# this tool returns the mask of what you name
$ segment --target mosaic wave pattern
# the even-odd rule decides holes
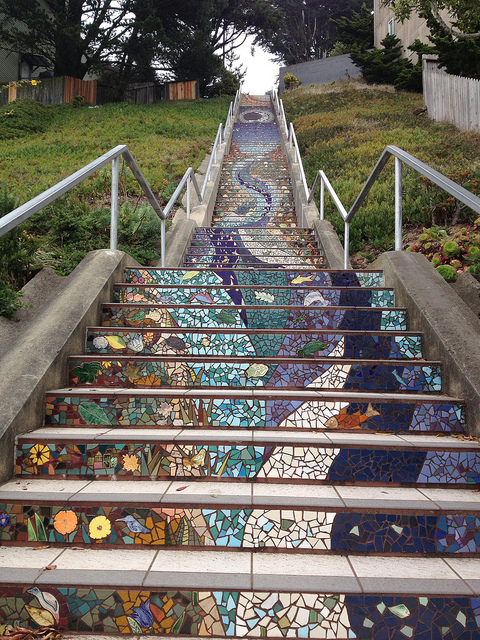
[[[0,548],[59,547],[68,551],[137,554],[188,554],[192,559],[191,573],[209,576],[209,558],[237,549],[235,556],[267,559],[282,551],[297,563],[303,552],[338,564],[343,556],[377,555],[389,562],[405,554],[430,562],[453,557],[458,564],[480,551],[480,519],[469,490],[480,484],[480,446],[434,436],[465,433],[466,421],[462,400],[442,395],[441,363],[426,361],[421,334],[408,331],[406,310],[395,307],[394,291],[386,288],[383,273],[373,270],[329,271],[313,230],[298,228],[287,160],[282,153],[278,128],[268,97],[244,96],[236,119],[230,151],[224,161],[211,228],[196,229],[183,267],[175,269],[129,268],[111,303],[103,305],[101,326],[87,329],[86,356],[71,356],[68,367],[70,387],[46,394],[46,431],[21,435],[16,446],[16,492],[0,498]],[[236,566],[226,567],[233,588],[195,590],[187,577],[173,588],[136,586],[129,575],[108,587],[82,587],[104,581],[3,585],[0,567],[0,636],[6,623],[38,627],[51,625],[68,632],[112,634],[255,638],[318,638],[380,640],[477,640],[480,636],[480,598],[407,590],[389,591],[375,584],[361,592],[329,591],[319,578],[301,593],[276,580],[264,590],[253,591],[237,581]],[[317,495],[358,489],[364,506],[321,502]],[[381,502],[383,491],[423,494],[427,504],[392,499]],[[88,485],[90,493],[63,498],[55,484]],[[42,483],[53,488],[33,495],[21,487]],[[436,508],[429,492],[453,495]],[[454,500],[461,492],[472,498],[458,507]],[[239,499],[246,487],[252,500]],[[222,496],[210,492],[218,482]],[[363,499],[374,491],[377,501]],[[315,432],[324,441],[310,441]]]
[[[311,594],[271,592],[167,590],[92,588],[65,588],[51,587],[43,589],[24,587],[20,593],[14,588],[0,587],[0,600],[4,603],[0,611],[0,622],[17,619],[21,625],[32,623],[28,608],[36,608],[46,597],[54,604],[59,627],[74,632],[84,633],[88,631],[116,634],[189,635],[195,637],[265,637],[334,638],[338,640],[353,639],[414,638],[418,640],[449,638],[464,640],[477,640],[480,611],[480,599],[464,597],[433,597],[333,594],[323,593]]]

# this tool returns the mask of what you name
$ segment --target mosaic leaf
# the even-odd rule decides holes
[[[78,411],[83,420],[87,423],[93,425],[110,425],[111,423],[103,410],[99,406],[92,402],[88,402],[79,404]]]
[[[35,515],[35,520],[37,531],[37,537],[38,541],[42,541],[43,542],[47,541],[47,537],[44,526],[41,519],[40,518],[36,512]]]
[[[247,378],[261,377],[265,375],[268,371],[268,366],[264,364],[260,363],[255,363],[257,364],[253,364],[247,369],[246,374]]]
[[[106,339],[111,347],[115,349],[125,349],[127,345],[126,344],[124,340],[119,336],[114,335],[110,336],[105,336]]]
[[[186,613],[184,610],[182,614],[174,624],[172,628],[172,634],[174,635],[179,633],[182,627],[183,623],[185,619]]]
[[[48,611],[44,609],[41,609],[27,605],[25,605],[25,608],[32,619],[41,627],[50,627],[55,624],[55,620],[52,614]]]
[[[74,377],[78,378],[78,382],[81,384],[89,383],[93,383],[97,374],[102,368],[101,363],[97,362],[90,362],[82,364],[81,366],[73,368],[71,372]]]
[[[199,271],[188,271],[183,275],[182,280],[184,281],[192,279],[194,277],[199,274]]]
[[[27,522],[28,541],[37,541],[36,533],[30,519]]]
[[[144,633],[141,626],[138,624],[136,620],[129,616],[127,616],[127,620],[131,629],[133,634],[134,633],[142,634]]]
[[[234,316],[233,315],[223,311],[222,312],[216,315],[216,319],[220,322],[222,322],[228,324],[235,324],[236,321]]]
[[[275,298],[276,297],[271,294],[264,292],[259,291],[255,291],[255,298],[264,302],[271,303],[273,303],[275,299]]]
[[[306,357],[315,353],[319,351],[323,351],[328,346],[324,343],[319,341],[312,341],[307,343],[303,348],[297,351],[297,355]]]

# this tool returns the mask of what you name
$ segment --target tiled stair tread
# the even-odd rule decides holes
[[[332,285],[324,286],[319,285],[306,287],[291,285],[286,285],[266,284],[262,285],[234,284],[221,285],[220,283],[216,284],[190,284],[186,283],[181,285],[181,289],[187,291],[194,290],[217,291],[228,291],[233,289],[242,291],[261,290],[271,291],[320,292],[324,291],[347,292],[359,292],[363,293],[371,291],[378,292],[379,294],[387,292],[393,294],[395,289],[384,287],[366,287],[356,286],[344,287]],[[145,283],[116,283],[112,286],[117,289],[137,289],[141,291],[146,289],[151,290],[172,290],[174,285],[166,283],[157,283],[153,284]]]
[[[275,433],[260,431],[249,432],[233,430],[221,431],[202,429],[165,429],[145,428],[138,430],[106,427],[75,428],[46,426],[18,437],[18,444],[50,441],[82,443],[89,442],[105,442],[109,443],[144,440],[148,442],[194,444],[200,446],[229,443],[233,446],[244,445],[273,445],[293,447],[308,445],[314,447],[343,447],[354,446],[360,448],[400,448],[410,450],[423,449],[439,451],[471,451],[480,453],[480,443],[455,438],[448,435],[438,438],[435,434],[425,435],[420,433],[408,434],[396,434],[351,432],[341,433],[336,431],[312,432],[282,431]]]
[[[317,311],[319,314],[325,311],[336,310],[359,311],[357,312],[371,311],[406,312],[406,307],[367,307],[331,306],[325,307],[312,305],[308,306],[300,305],[278,305],[271,304],[267,306],[263,305],[253,305],[243,304],[241,305],[230,305],[229,310],[234,311],[248,309],[254,310],[258,309],[263,311],[278,310],[301,309],[311,311]],[[131,308],[136,307],[155,307],[163,309],[177,308],[208,309],[218,309],[225,310],[228,306],[227,304],[215,303],[207,306],[202,304],[157,304],[153,302],[141,302],[127,303],[114,302],[102,304],[102,308],[115,307],[127,307]]]
[[[174,442],[204,446],[211,444],[229,444],[233,446],[241,445],[299,447],[307,445],[311,447],[349,447],[373,449],[433,450],[438,451],[469,451],[480,453],[480,444],[474,441],[464,440],[444,433],[440,439],[437,434],[411,433],[396,433],[388,434],[384,432],[340,431],[332,430],[304,432],[283,430],[277,432],[259,431],[246,432],[233,429],[222,431],[211,429],[179,428],[159,429],[146,427],[134,430],[108,426],[83,428],[54,427],[50,425],[34,431],[35,437],[29,432],[18,437],[18,444],[50,440],[61,442],[73,441],[78,443],[102,441],[110,443],[128,441],[137,442],[143,438],[149,442],[167,443]]]
[[[292,484],[225,482],[217,481],[193,482],[187,478],[154,482],[147,480],[137,480],[133,482],[111,482],[107,480],[22,478],[10,481],[0,487],[3,502],[19,502],[31,504],[35,501],[46,501],[58,505],[91,503],[96,502],[128,506],[155,505],[159,504],[171,507],[176,505],[236,507],[250,508],[280,506],[287,509],[311,508],[317,510],[332,508],[339,510],[359,509],[374,513],[418,510],[426,512],[449,511],[478,513],[479,499],[472,489],[458,488],[430,488],[351,485],[347,486]]]
[[[398,594],[474,596],[480,590],[480,560],[475,558],[412,558],[381,556],[353,556],[345,557],[304,554],[261,554],[249,552],[213,551],[208,554],[208,571],[198,571],[198,567],[204,566],[206,558],[203,551],[136,549],[121,550],[117,549],[80,550],[50,548],[37,550],[9,546],[0,548],[0,564],[3,568],[1,582],[6,585],[14,583],[41,585],[61,585],[67,587],[98,585],[122,588],[205,589],[272,591],[309,593]],[[46,570],[46,566],[56,566],[55,570]]]

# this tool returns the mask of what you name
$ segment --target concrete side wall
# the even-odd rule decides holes
[[[442,361],[443,390],[446,394],[464,398],[466,405],[467,428],[470,435],[480,437],[480,320],[436,271],[423,255],[407,252],[388,252],[381,255],[370,267],[384,270],[387,286],[395,288],[396,304],[407,308],[410,330],[423,332],[425,359]]]
[[[67,359],[72,353],[83,353],[87,326],[99,324],[101,303],[111,300],[113,291],[113,283],[123,278],[123,272],[126,266],[139,265],[131,257],[120,251],[101,250],[90,252],[53,295],[50,302],[43,307],[2,355],[0,361],[0,482],[7,481],[14,473],[14,444],[17,435],[39,428],[43,425],[45,406],[45,394],[49,390],[65,386],[67,379]]]
[[[299,226],[313,228],[327,266],[331,269],[344,269],[344,250],[332,224],[326,220],[321,220],[318,209],[314,202],[308,203],[308,198],[301,175],[300,166],[295,160],[295,151],[290,146],[286,129],[274,107],[275,116],[279,127],[282,149],[287,158],[292,182],[295,206]]]
[[[302,85],[307,86],[311,84],[328,84],[341,78],[354,77],[359,77],[361,73],[360,69],[351,61],[350,56],[348,54],[291,65],[287,67],[281,67],[279,73],[279,93],[285,90],[284,79],[285,73],[291,73],[302,81]]]

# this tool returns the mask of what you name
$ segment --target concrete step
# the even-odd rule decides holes
[[[185,284],[196,285],[221,284],[267,285],[313,287],[331,286],[348,287],[384,287],[384,277],[382,272],[374,270],[342,271],[323,269],[306,272],[293,269],[276,269],[259,273],[254,268],[230,270],[225,268],[213,270],[203,267],[193,270],[179,269],[135,268],[126,268],[125,277],[127,282],[146,284],[160,284],[181,286]]]
[[[475,487],[480,478],[480,447],[478,443],[447,436],[440,439],[431,435],[342,432],[329,431],[322,433],[283,431],[274,433],[231,430],[225,432],[201,429],[152,429],[131,430],[104,426],[87,428],[47,427],[19,437],[17,442],[16,475],[23,478],[113,480],[221,480],[227,482],[287,483],[296,481],[300,496],[302,488],[316,484],[331,485],[347,484],[388,486]]]
[[[200,305],[196,304],[184,305],[157,305],[112,303],[102,305],[102,326],[158,327],[216,328],[283,329],[362,330],[369,331],[378,330],[383,331],[406,330],[406,310],[399,308],[345,307],[292,307],[276,305],[262,306],[233,305],[233,300],[230,305]]]
[[[19,544],[37,546],[40,541],[56,547],[91,546],[100,538],[103,548],[127,549],[156,546],[200,548],[207,552],[220,548],[241,550],[299,552],[312,551],[335,554],[387,554],[391,556],[453,554],[475,554],[480,548],[480,514],[477,500],[470,489],[447,490],[414,488],[318,486],[287,484],[282,485],[210,482],[187,484],[167,481],[153,483],[148,481],[122,482],[53,479],[48,481],[32,478],[9,482],[0,487],[0,510],[11,521],[0,530],[1,546]]]
[[[195,356],[218,355],[222,354],[248,357],[252,355],[275,356],[296,356],[310,353],[312,357],[323,356],[371,359],[422,359],[422,339],[421,334],[409,332],[367,332],[355,331],[321,332],[314,330],[279,330],[257,329],[253,334],[241,329],[209,329],[207,334],[201,329],[184,330],[178,329],[174,330],[126,327],[117,327],[113,330],[100,327],[92,327],[87,330],[86,352],[94,355],[119,353],[126,354],[175,354],[181,352]]]
[[[183,263],[183,267],[192,269],[200,265],[208,266],[213,269],[218,268],[224,268],[229,265],[231,268],[242,267],[251,265],[255,268],[265,268],[270,269],[276,265],[283,267],[286,266],[309,269],[308,268],[321,267],[325,265],[323,258],[311,257],[302,258],[293,256],[283,255],[270,255],[236,256],[232,255],[228,256],[223,255],[217,256],[195,256],[191,257],[187,254],[186,258]]]
[[[324,555],[225,551],[133,549],[106,549],[96,544],[96,549],[65,549],[52,547],[36,550],[9,546],[0,548],[0,561],[3,567],[2,586],[0,590],[0,611],[3,620],[26,624],[34,608],[52,612],[47,620],[58,619],[60,629],[85,633],[159,634],[220,637],[311,637],[336,639],[398,637],[423,638],[444,637],[473,640],[479,636],[478,601],[480,560],[463,557],[432,558],[377,556],[336,556]]]
[[[282,305],[307,307],[314,306],[326,307],[331,306],[376,307],[394,307],[394,290],[378,287],[369,289],[365,287],[292,287],[244,285],[236,283],[230,286],[218,284],[197,286],[187,282],[181,286],[142,284],[114,284],[113,302],[129,303],[164,304],[186,304],[190,303],[217,304],[224,305],[233,303],[247,305]]]
[[[465,426],[464,406],[460,399],[441,395],[381,393],[332,389],[327,391],[311,390],[226,389],[172,388],[161,387],[157,389],[136,389],[134,397],[130,389],[93,388],[59,389],[50,391],[46,398],[46,425],[65,425],[79,427],[87,425],[133,428],[206,428],[220,431],[242,429],[249,430],[342,431],[358,430],[396,432],[432,432],[463,433]]]

